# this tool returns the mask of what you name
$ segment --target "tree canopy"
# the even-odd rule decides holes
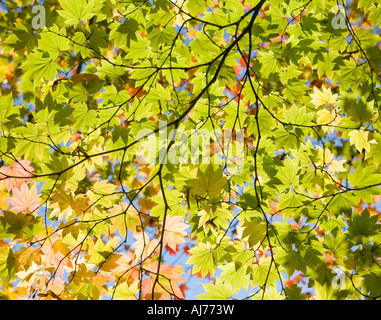
[[[1,82],[0,117],[0,299],[192,299],[254,299],[295,300],[318,299],[381,299],[381,128],[380,121],[381,87],[381,0],[285,0],[47,0],[43,1],[5,0],[0,3],[0,78]]]

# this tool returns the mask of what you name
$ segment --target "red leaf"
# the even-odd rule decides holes
[[[179,249],[179,244],[177,244],[176,247],[176,249],[174,250],[170,247],[167,245],[165,247],[167,251],[168,251],[170,255],[176,255]]]

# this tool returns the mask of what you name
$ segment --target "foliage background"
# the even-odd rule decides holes
[[[0,180],[0,286],[2,299],[182,299],[194,296],[193,282],[199,299],[377,299],[381,297],[380,234],[380,84],[381,60],[380,43],[381,1],[217,0],[153,0],[149,1],[89,0],[5,1],[1,3],[0,36],[0,73],[2,97],[0,104]],[[182,129],[190,138],[195,130],[244,130],[244,153],[235,153],[240,142],[234,133],[225,146],[217,134],[206,144],[212,151],[211,164],[161,162],[161,157],[145,157],[148,164],[141,163],[143,150],[155,147],[141,133],[143,128],[148,136],[158,134],[164,120],[166,129]],[[157,146],[176,160],[181,139]],[[38,12],[32,10],[44,7],[44,24],[38,28]],[[243,161],[243,172],[230,173]],[[189,139],[185,143],[194,155],[200,150],[193,150]]]

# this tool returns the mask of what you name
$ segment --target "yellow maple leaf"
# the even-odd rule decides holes
[[[318,147],[318,156],[319,160],[316,164],[317,166],[328,165],[328,171],[332,173],[333,173],[343,172],[347,170],[343,167],[343,165],[346,161],[345,159],[341,160],[338,160],[334,159],[334,156],[329,149],[325,149]]]
[[[159,240],[157,239],[150,239],[148,235],[143,230],[143,232],[135,234],[134,233],[134,238],[137,240],[130,246],[135,249],[135,255],[136,259],[139,259],[144,260],[158,253],[159,244]]]
[[[85,213],[89,208],[88,200],[86,196],[81,194],[77,195],[75,199],[74,198],[72,192],[66,193],[62,188],[57,188],[54,192],[51,197],[51,201],[48,203],[48,207],[52,209],[51,217],[57,216],[59,220],[64,218],[70,219],[74,214],[79,215]]]
[[[6,196],[8,196],[9,195],[6,188],[5,184],[0,184],[0,209],[5,210],[9,208],[9,206],[7,202],[5,200]],[[2,215],[1,213],[0,215]]]
[[[316,165],[319,166],[326,165],[330,163],[331,163],[332,160],[334,160],[334,156],[332,154],[329,149],[326,148],[324,149],[320,147],[317,147],[319,161],[316,162]]]
[[[332,132],[334,131],[336,126],[339,126],[342,118],[337,112],[335,108],[331,111],[325,108],[318,111],[317,112],[318,117],[317,120],[317,124],[322,124],[327,126],[322,126],[322,130],[325,132]]]
[[[332,160],[329,165],[328,170],[329,171],[333,173],[344,172],[347,170],[343,167],[343,165],[346,161],[345,159],[343,160]]]
[[[56,217],[57,216],[59,220],[63,219],[64,217],[69,218],[70,218],[74,211],[72,206],[74,202],[74,201],[73,197],[71,193],[67,194],[60,188],[57,187],[55,191],[53,193],[51,197],[51,201],[49,201],[48,206],[49,208],[53,209],[50,216],[52,217]]]
[[[113,184],[109,183],[105,180],[96,181],[91,190],[89,190],[86,194],[92,204],[103,205],[106,207],[111,207],[112,205],[112,200],[118,199],[118,197],[115,193],[116,186]]]
[[[349,133],[350,143],[350,144],[355,146],[356,149],[361,153],[363,148],[364,149],[368,152],[370,152],[370,144],[377,144],[376,140],[374,138],[370,141],[368,141],[368,136],[369,132],[365,131],[362,129],[358,130],[354,130]]]
[[[166,220],[165,224],[163,242],[163,246],[167,246],[166,245],[174,251],[176,251],[176,245],[185,242],[184,238],[187,234],[185,230],[189,227],[188,226],[187,224],[181,221],[181,217],[180,216],[176,216],[174,217],[167,217]]]
[[[335,102],[338,96],[337,94],[332,94],[331,90],[329,87],[328,89],[324,86],[322,86],[322,90],[320,90],[316,87],[313,88],[314,93],[310,95],[312,99],[311,101],[316,107],[328,105],[333,105]]]
[[[108,211],[108,215],[113,223],[109,226],[110,232],[114,233],[118,230],[119,233],[122,238],[125,238],[127,234],[127,229],[135,233],[140,232],[141,230],[141,223],[138,212],[133,206],[128,207],[127,203],[120,203],[118,204],[113,204],[112,208]]]

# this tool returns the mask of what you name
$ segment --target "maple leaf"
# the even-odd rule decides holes
[[[200,294],[200,295],[196,297],[201,300],[226,300],[230,298],[230,297],[234,295],[234,292],[231,284],[228,283],[224,283],[219,279],[218,278],[215,284],[203,284],[204,290],[205,288],[206,293]]]
[[[336,127],[340,126],[340,125],[342,118],[338,113],[337,115],[337,110],[335,109],[331,110],[333,111],[328,111],[330,110],[324,108],[318,111],[317,112],[318,117],[316,121],[317,121],[317,124],[323,124],[322,129],[325,132],[334,132],[335,129],[336,131]]]
[[[123,283],[118,285],[115,289],[114,295],[114,299],[119,300],[137,300],[136,294],[137,295],[139,291],[139,282],[137,281],[133,281],[135,282],[130,285],[126,282]],[[112,292],[114,291],[114,287],[110,288],[111,293]]]
[[[143,279],[142,284],[142,294],[147,298],[152,295],[152,289],[155,282],[155,278],[154,276],[157,270],[153,270],[150,268],[151,270],[150,270],[153,274],[154,275],[150,274],[150,277]],[[155,293],[155,298],[159,297],[159,299],[164,299],[164,297],[162,297],[163,290],[160,289],[160,284],[159,284],[155,286],[154,295]],[[146,296],[149,295],[148,297]]]
[[[120,254],[113,254],[110,258],[106,260],[102,266],[102,270],[109,272],[112,272],[112,276],[119,276],[123,275],[126,279],[139,279],[139,271],[135,268],[131,267],[136,264],[137,260],[135,259],[134,255],[130,250],[126,253]]]
[[[21,287],[34,287],[45,288],[46,284],[46,278],[49,274],[42,265],[38,264],[37,263],[33,261],[31,266],[29,268],[24,266],[22,266],[21,270],[18,272],[16,274],[21,281],[19,285]]]
[[[101,181],[96,181],[92,189],[93,190],[90,190],[86,193],[91,203],[95,203],[106,206],[107,207],[111,206],[112,204],[111,200],[118,199],[117,195],[112,193],[115,191],[115,185],[108,183],[104,180],[99,180]]]
[[[201,277],[205,277],[209,274],[214,275],[216,268],[215,257],[215,253],[212,248],[212,244],[208,243],[201,243],[197,246],[193,248],[188,251],[191,255],[185,264],[194,264],[192,270],[192,274],[197,274],[200,270],[201,274]]]
[[[187,234],[185,230],[189,227],[188,226],[185,222],[181,222],[181,217],[179,216],[175,216],[173,217],[167,217],[166,220],[164,229],[163,242],[163,246],[167,246],[173,250],[174,252],[176,249],[177,244],[183,243],[185,242],[184,238]]]
[[[174,250],[167,245],[166,244],[165,248],[169,253],[171,255],[176,255],[179,249],[179,245],[177,243],[176,248],[175,250]]]
[[[30,212],[34,212],[38,208],[41,201],[41,195],[37,195],[37,187],[35,184],[29,189],[26,183],[23,183],[20,188],[20,190],[16,188],[12,188],[13,197],[8,197],[7,200],[11,203],[12,207],[9,209],[14,212],[23,212],[25,213]]]
[[[64,248],[60,239],[55,239],[57,240],[46,242],[42,249],[43,253],[44,253],[43,257],[43,261],[45,265],[54,267],[57,275],[62,278],[66,266],[68,270],[72,270],[73,268],[71,261],[67,255],[67,250]]]
[[[368,136],[369,132],[362,129],[358,130],[354,130],[350,132],[349,133],[350,143],[355,146],[356,149],[361,153],[363,148],[364,149],[368,152],[370,152],[370,144],[377,144],[376,140],[374,139],[367,141],[369,140]]]
[[[156,239],[150,239],[147,233],[143,232],[142,233],[134,234],[134,238],[138,241],[136,241],[130,246],[135,249],[135,254],[137,259],[138,258],[144,260],[148,257],[152,256],[153,255],[157,252],[159,241]]]
[[[121,237],[125,238],[127,234],[127,230],[131,230],[133,232],[137,233],[141,226],[141,225],[138,213],[134,207],[129,206],[125,203],[121,203],[117,204],[113,204],[108,213],[111,218],[112,223],[109,228],[112,233],[118,231]]]
[[[90,206],[88,203],[88,200],[85,195],[80,194],[75,196],[75,200],[71,192],[67,193],[63,190],[61,188],[57,188],[54,192],[51,197],[51,201],[48,202],[48,207],[54,210],[50,213],[50,217],[58,217],[59,221],[65,217],[68,219],[74,214],[79,215],[85,213]]]
[[[335,160],[335,159],[331,161],[328,168],[328,171],[330,171],[334,173],[343,172],[347,171],[346,170],[343,166],[343,164],[347,162],[347,160]]]
[[[329,87],[328,89],[324,86],[322,86],[322,91],[321,91],[315,86],[313,89],[314,93],[309,95],[312,97],[311,103],[313,103],[316,107],[328,105],[332,105],[335,103],[338,96],[337,94],[332,94],[331,90]]]
[[[332,173],[345,172],[346,170],[343,166],[343,164],[348,160],[342,159],[344,160],[338,160],[334,159],[334,156],[329,149],[325,149],[324,152],[322,148],[318,148],[318,153],[319,161],[316,162],[316,165],[320,166],[324,165],[328,165],[328,171]]]
[[[171,293],[180,299],[184,299],[183,293],[177,285],[178,284],[186,281],[181,275],[183,272],[182,268],[169,265],[160,265],[159,276],[157,283],[155,285],[157,275],[158,267],[158,263],[154,262],[149,268],[149,272],[150,278],[145,278],[142,282],[142,287],[143,295],[152,295],[152,289],[155,283],[154,292],[161,295],[159,299],[164,299],[170,295]]]
[[[7,194],[8,196],[8,193],[5,184],[0,184],[0,209],[4,210],[9,208],[8,204],[5,200]]]
[[[264,224],[259,218],[255,218],[250,221],[244,220],[240,223],[239,227],[237,227],[237,231],[238,235],[242,240],[243,241],[247,241],[249,247],[253,247],[259,243],[263,241],[266,235],[266,224]]]
[[[48,289],[46,290],[50,290],[56,294],[60,294],[64,289],[65,284],[64,279],[63,281],[61,277],[57,277],[51,280],[50,280],[46,288]]]
[[[217,197],[220,193],[223,187],[227,181],[227,178],[223,176],[223,170],[219,167],[215,171],[212,164],[209,164],[204,172],[200,170],[198,170],[196,179],[190,179],[189,183],[192,188],[191,192],[201,197],[203,197],[207,195],[212,198]]]
[[[30,178],[26,178],[35,173],[34,167],[30,167],[31,161],[27,160],[21,160],[21,158],[17,158],[17,159],[13,161],[11,167],[4,167],[0,168],[0,179],[4,179],[4,181],[8,191],[10,191],[14,188],[19,189],[23,183],[31,183],[34,181]],[[19,177],[21,178],[11,178],[12,177]],[[24,179],[21,177],[25,177]]]
[[[347,22],[357,26],[355,35],[363,49],[356,53],[356,43],[347,43],[345,36],[333,36],[321,46],[319,28],[311,28],[304,34],[299,28],[287,27],[287,21],[293,21],[294,10],[278,1],[253,0],[241,1],[194,0],[174,1],[162,0],[144,1],[49,0],[41,2],[46,10],[46,20],[33,11],[27,24],[24,10],[11,10],[9,3],[19,7],[29,1],[3,1],[1,39],[10,47],[0,53],[0,71],[4,99],[0,99],[0,151],[3,158],[16,155],[0,167],[0,241],[0,297],[7,299],[21,299],[38,289],[31,299],[182,299],[184,295],[183,265],[196,286],[212,279],[198,299],[233,299],[237,291],[255,299],[306,299],[313,295],[321,299],[373,298],[380,295],[381,279],[377,261],[381,255],[381,234],[379,208],[381,177],[381,140],[378,102],[381,66],[381,38],[377,29],[381,22],[380,1],[355,1],[356,14],[350,15]],[[322,1],[305,1],[301,17],[308,26],[315,18],[310,13],[318,12],[320,21],[329,21],[336,13]],[[335,276],[331,269],[334,257],[353,277],[353,284],[362,290],[334,290],[330,284]],[[296,273],[302,273],[316,289],[312,295],[303,293]],[[47,195],[47,214],[30,214],[46,198],[38,193]],[[274,219],[267,224],[260,207]],[[172,151],[163,164],[161,155],[164,150]],[[358,58],[365,55],[372,72]],[[353,59],[342,58],[339,52],[349,52]],[[250,48],[250,34],[259,40]],[[171,53],[171,59],[163,59],[166,51]],[[241,129],[244,137],[242,142],[237,135]],[[185,23],[189,17],[198,23]]]
[[[77,24],[82,20],[84,21],[91,18],[95,14],[91,12],[94,5],[94,0],[89,1],[83,0],[60,0],[60,5],[64,9],[57,12],[65,19],[65,23],[70,24]]]
[[[54,209],[51,213],[50,217],[54,217],[57,216],[59,220],[63,219],[63,217],[68,217],[68,218],[72,215],[73,211],[73,203],[74,201],[72,196],[71,193],[67,194],[60,188],[57,188],[54,192],[51,197],[52,200],[49,202],[48,207]]]

